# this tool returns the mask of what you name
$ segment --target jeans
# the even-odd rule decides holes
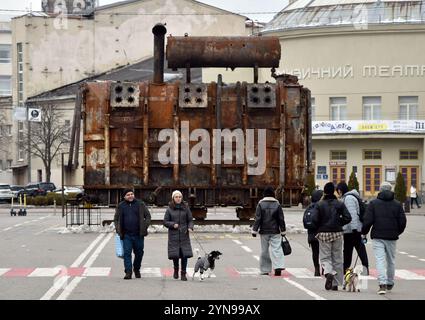
[[[321,264],[325,275],[329,273],[335,275],[332,286],[337,286],[343,284],[343,254],[342,250],[343,244],[343,239],[342,237],[339,239],[331,242],[327,242],[319,241],[320,259]]]
[[[353,231],[352,233],[348,233],[344,234],[344,247],[343,251],[344,259],[344,273],[351,266],[353,249],[355,248],[357,252],[363,266],[369,267],[368,258],[366,248],[363,242],[362,243],[361,233],[357,231]]]
[[[130,235],[125,234],[123,239],[124,257],[124,261],[125,273],[129,273],[133,271],[132,270],[140,271],[142,260],[144,253],[144,237],[140,236],[136,236]],[[133,266],[133,270],[132,268],[132,250],[135,256]]]
[[[187,265],[188,263],[188,259],[187,257],[183,257],[182,249],[180,248],[181,267],[181,269],[182,272],[186,272]],[[173,261],[174,269],[179,269],[179,258],[174,258]]]
[[[373,239],[373,248],[375,256],[376,262],[376,266],[378,274],[378,280],[380,285],[394,285],[395,267],[396,240]]]
[[[281,244],[281,234],[261,234],[261,246],[260,269],[261,273],[266,273],[270,272],[273,266],[273,269],[284,269],[284,256]]]
[[[413,198],[412,196],[411,199],[411,207],[413,210],[413,202],[415,201],[418,208],[420,208],[417,198],[418,197]]]

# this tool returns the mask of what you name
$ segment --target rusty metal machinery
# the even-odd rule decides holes
[[[163,78],[165,26],[157,25],[152,29],[155,36],[155,57],[153,82],[87,82],[83,88],[84,164],[84,189],[99,198],[101,203],[112,205],[118,204],[122,188],[133,187],[138,197],[150,203],[162,206],[168,205],[173,190],[179,189],[189,203],[196,218],[205,219],[208,207],[219,206],[236,206],[239,219],[252,218],[264,188],[269,185],[277,188],[277,197],[283,205],[295,205],[299,203],[307,172],[311,163],[310,91],[300,85],[294,77],[275,75],[276,83],[239,82],[235,84],[224,84],[219,75],[217,83],[190,83],[190,76],[183,82],[164,83]],[[214,38],[168,37],[167,53],[170,68],[186,68],[211,66],[230,67],[277,67],[280,56],[280,47],[278,39],[272,37]],[[247,143],[247,129],[255,129],[255,156],[260,148],[264,146],[266,157],[264,173],[254,175],[250,173],[249,155],[245,154],[240,162],[237,158],[237,143],[230,142],[233,151],[230,159],[224,159],[222,146],[214,151],[200,165],[187,160],[189,154],[196,153],[198,139],[186,138],[198,129],[203,129],[211,147],[217,142],[213,138],[216,130],[241,130]],[[159,160],[159,153],[166,142],[161,137],[163,130],[174,130],[179,139],[169,155],[178,161],[165,164]],[[265,145],[259,146],[259,129],[263,129],[266,134]],[[213,161],[215,155],[224,161]]]

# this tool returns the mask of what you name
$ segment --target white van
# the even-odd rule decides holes
[[[12,199],[13,195],[13,193],[11,189],[9,184],[4,184],[0,183],[0,201],[4,200],[8,200],[9,201]]]

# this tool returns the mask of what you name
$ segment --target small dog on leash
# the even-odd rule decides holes
[[[195,249],[198,256],[198,259],[196,263],[194,268],[194,272],[192,276],[192,280],[194,280],[195,274],[200,271],[200,281],[204,281],[204,272],[208,272],[207,278],[208,276],[208,279],[211,275],[211,274],[215,267],[215,260],[218,260],[222,254],[220,251],[214,250],[202,257],[199,254],[199,249]]]
[[[348,292],[360,292],[360,289],[357,288],[359,281],[359,274],[356,270],[352,268],[348,268],[344,276],[344,284],[343,288],[345,291],[348,286]]]

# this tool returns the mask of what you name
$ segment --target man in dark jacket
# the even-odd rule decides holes
[[[338,285],[343,285],[343,256],[342,252],[343,240],[343,226],[351,221],[351,216],[343,203],[337,200],[334,194],[335,188],[333,182],[328,182],[324,188],[324,198],[318,204],[318,213],[314,224],[318,226],[316,238],[319,240],[320,257],[320,261],[325,273],[326,280],[324,289],[338,291]]]
[[[267,187],[264,191],[264,198],[257,204],[255,219],[252,234],[255,237],[259,232],[261,237],[261,246],[260,269],[262,275],[269,275],[273,266],[275,271],[275,276],[280,276],[283,269],[284,271],[284,256],[281,244],[281,236],[285,235],[286,228],[284,218],[283,211],[278,200],[275,197],[275,193],[272,187]],[[269,254],[269,248],[271,249]]]
[[[366,236],[372,227],[371,236],[373,240],[373,246],[378,274],[379,287],[378,294],[384,294],[388,291],[391,291],[394,285],[395,265],[396,242],[399,238],[399,235],[403,233],[406,227],[406,216],[402,206],[399,201],[394,200],[394,194],[391,190],[391,184],[385,181],[381,186],[377,199],[371,201],[367,208],[363,224],[362,233]]]
[[[151,222],[151,216],[149,210],[143,202],[136,199],[135,198],[133,190],[129,189],[125,189],[123,193],[124,200],[118,204],[114,218],[115,228],[120,237],[123,241],[125,275],[124,279],[131,279],[133,269],[136,279],[141,277],[140,271],[144,250],[144,237],[147,236],[147,230]],[[132,270],[132,250],[135,256]]]

